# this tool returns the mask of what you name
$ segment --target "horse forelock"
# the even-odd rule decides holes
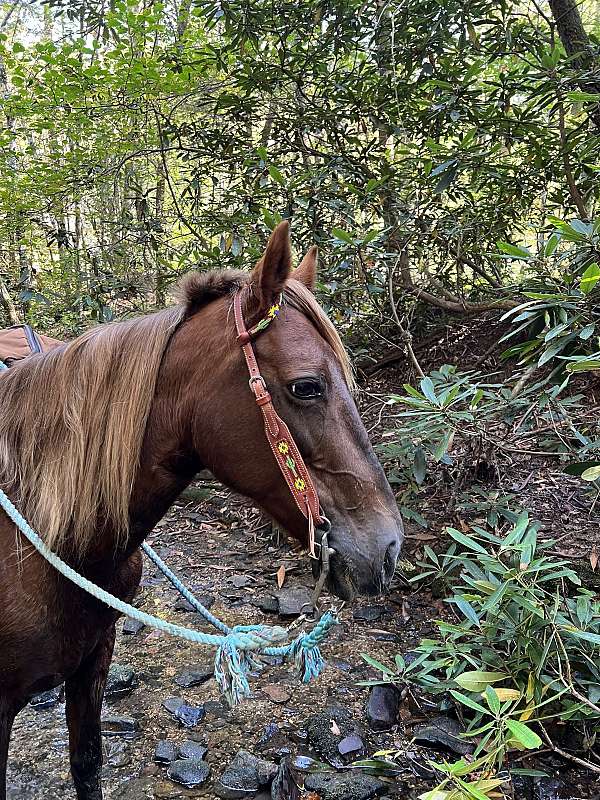
[[[0,378],[0,485],[10,493],[22,512],[52,550],[83,557],[87,553],[100,529],[111,530],[117,545],[126,541],[129,525],[129,506],[161,362],[171,337],[178,325],[205,305],[248,284],[249,272],[217,272],[191,273],[179,284],[180,305],[145,317],[99,326],[65,345],[40,356],[32,356],[12,368]],[[350,389],[355,386],[349,359],[338,333],[309,290],[293,278],[285,286],[285,302],[302,313],[332,349]]]

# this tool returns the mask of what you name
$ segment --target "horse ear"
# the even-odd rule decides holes
[[[318,247],[315,245],[308,250],[298,267],[292,273],[291,277],[302,283],[312,292],[315,290],[317,274],[318,254]]]
[[[292,260],[289,233],[289,225],[288,221],[281,221],[274,230],[270,237],[264,254],[252,272],[251,280],[261,304],[261,309],[267,308],[276,302],[290,274]]]

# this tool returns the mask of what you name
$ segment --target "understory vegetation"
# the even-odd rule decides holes
[[[419,567],[409,580],[444,599],[444,611],[431,637],[387,666],[366,655],[381,680],[422,697],[461,720],[474,754],[431,764],[438,784],[423,800],[477,800],[511,795],[511,776],[545,771],[529,754],[541,750],[596,775],[600,772],[600,606],[598,598],[600,463],[600,190],[600,4],[591,0],[471,0],[310,0],[300,3],[259,0],[0,0],[0,326],[24,323],[61,338],[75,336],[90,326],[165,306],[179,277],[192,269],[249,268],[278,221],[289,218],[298,256],[316,242],[321,253],[317,296],[343,335],[356,365],[362,405],[409,532],[417,543]],[[558,554],[565,536],[585,543],[586,552]],[[377,757],[393,765],[394,751]]]

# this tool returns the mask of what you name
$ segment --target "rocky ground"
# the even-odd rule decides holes
[[[448,510],[453,485],[438,479],[424,489],[421,511],[429,526],[408,525],[402,565],[388,597],[362,600],[339,610],[340,623],[323,648],[329,666],[313,684],[301,685],[292,665],[270,659],[252,678],[253,697],[231,712],[220,700],[212,674],[211,651],[120,621],[115,656],[104,707],[105,797],[109,800],[141,800],[145,798],[255,798],[259,800],[366,800],[373,797],[415,799],[434,785],[428,759],[457,758],[465,743],[456,738],[456,723],[423,700],[388,689],[372,691],[358,682],[377,677],[361,656],[362,652],[389,664],[397,653],[405,654],[433,630],[433,622],[448,609],[424,587],[414,588],[403,577],[423,555],[423,546],[441,547],[444,527],[464,519],[483,521],[485,510]],[[171,510],[150,541],[211,611],[230,625],[256,623],[292,625],[294,635],[305,623],[299,615],[312,587],[308,558],[273,531],[246,502],[206,481]],[[597,573],[589,566],[600,549],[599,524],[583,482],[564,475],[560,459],[540,457],[530,445],[504,455],[493,478],[499,491],[511,494],[542,523],[542,535],[556,538],[555,553],[572,559],[597,589]],[[9,800],[56,800],[74,797],[68,766],[64,703],[59,692],[41,699],[20,714],[15,725],[9,759]],[[544,752],[541,762],[523,758],[523,766],[543,767],[547,777],[525,780],[514,789],[517,800],[600,800],[600,790],[591,776]],[[143,609],[176,622],[209,630],[152,565],[147,562],[137,604]],[[371,377],[362,409],[374,439],[386,426],[387,409],[379,401],[389,391],[398,391],[406,377],[392,368],[382,377]],[[382,750],[398,751],[397,771],[382,775],[349,766]],[[448,360],[448,343],[442,342],[444,353],[431,358]],[[334,599],[324,596],[322,607],[335,605]],[[475,337],[481,349],[487,346],[481,337]]]
[[[104,706],[105,796],[111,800],[136,800],[144,798],[243,797],[286,799],[300,797],[294,785],[304,786],[304,799],[359,800],[380,796],[410,800],[432,786],[427,761],[433,754],[427,743],[458,752],[464,744],[456,739],[453,720],[443,719],[430,726],[436,711],[390,690],[369,699],[370,689],[356,684],[375,675],[360,656],[363,652],[385,661],[410,650],[431,628],[431,621],[442,613],[442,605],[423,590],[408,588],[400,573],[389,596],[376,600],[363,600],[340,610],[341,623],[323,648],[329,664],[324,674],[308,687],[298,682],[292,664],[266,663],[251,680],[255,696],[231,712],[221,703],[212,674],[211,652],[121,621],[108,693]],[[251,623],[298,624],[298,612],[310,590],[307,558],[282,541],[241,501],[216,487],[199,489],[205,500],[187,500],[176,506],[155,532],[153,544],[212,611],[229,624]],[[57,800],[74,796],[68,769],[64,704],[59,693],[42,699],[19,715],[10,747],[9,800]],[[147,562],[138,604],[145,610],[187,625],[203,625],[154,567]],[[520,795],[543,800],[599,797],[585,774],[566,770],[563,763],[545,761],[550,774]],[[397,774],[373,775],[347,766],[385,748],[401,752]],[[411,560],[435,533],[410,528],[404,557]]]

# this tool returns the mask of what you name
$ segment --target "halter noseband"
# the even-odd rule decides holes
[[[281,472],[298,508],[308,522],[310,556],[321,561],[321,572],[317,586],[319,593],[329,570],[329,556],[332,551],[328,548],[327,535],[331,527],[328,519],[322,514],[316,489],[292,435],[285,423],[276,412],[265,381],[260,372],[252,344],[252,339],[267,328],[277,317],[281,307],[282,297],[272,306],[264,317],[249,330],[246,329],[242,309],[242,289],[234,295],[234,315],[238,342],[242,349],[249,372],[249,386],[262,413],[266,437]],[[316,541],[315,534],[316,525],[321,531],[320,541]],[[315,551],[316,545],[320,547],[319,557]]]

